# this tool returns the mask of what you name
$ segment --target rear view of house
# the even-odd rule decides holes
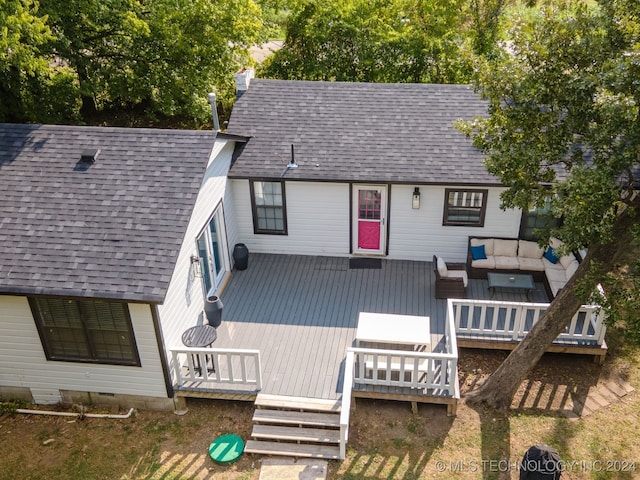
[[[542,211],[501,210],[500,193],[505,189],[484,167],[482,155],[453,124],[485,114],[486,105],[467,85],[381,84],[249,80],[245,77],[226,132],[22,125],[0,125],[0,327],[0,398],[22,397],[37,403],[78,402],[111,403],[150,408],[182,408],[185,396],[255,401],[255,426],[246,451],[345,458],[351,398],[364,397],[444,404],[453,415],[460,395],[457,371],[458,343],[483,348],[514,348],[544,312],[550,300],[578,260],[545,265],[541,246],[529,241],[532,228],[545,219]],[[550,349],[603,356],[605,352],[603,317],[596,306],[584,306]],[[224,318],[211,323],[207,313],[224,302]],[[247,256],[233,268],[238,246]],[[506,264],[517,270],[494,274]],[[539,263],[539,272],[524,271]]]

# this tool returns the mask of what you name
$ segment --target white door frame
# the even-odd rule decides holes
[[[196,238],[196,247],[200,255],[203,280],[202,284],[205,296],[207,295],[205,280],[208,279],[213,289],[217,290],[229,269],[229,264],[227,242],[225,229],[224,210],[220,203],[212,215],[205,224],[205,226]],[[214,223],[219,243],[218,255],[219,265],[215,262],[215,254],[213,250],[213,240],[210,228],[211,223]],[[203,239],[202,246],[198,243],[201,238]],[[219,273],[215,271],[218,266]]]
[[[386,251],[387,227],[387,209],[388,189],[388,185],[372,184],[353,184],[352,193],[352,251],[354,254],[375,255],[385,255]],[[361,220],[359,216],[360,211],[359,202],[360,192],[364,190],[374,190],[380,192],[379,219],[363,219],[362,221],[369,223],[374,222],[379,223],[380,227],[379,236],[379,247],[375,249],[363,248],[359,247],[359,224]]]

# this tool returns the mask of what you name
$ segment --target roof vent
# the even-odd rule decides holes
[[[291,144],[291,157],[289,162],[287,165],[287,169],[296,168],[298,168],[298,164],[296,162],[295,157],[295,153],[294,146],[295,145]]]
[[[97,159],[100,153],[100,149],[87,149],[82,152],[81,156],[80,163],[85,164],[94,164]]]

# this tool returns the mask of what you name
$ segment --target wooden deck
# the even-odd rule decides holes
[[[354,344],[358,315],[360,311],[430,316],[432,344],[436,353],[444,337],[446,300],[435,300],[435,276],[430,262],[382,260],[381,269],[350,269],[348,258],[264,254],[250,254],[248,270],[233,272],[221,296],[224,306],[222,322],[214,348],[260,349],[263,380],[262,393],[277,395],[316,398],[337,399],[341,397],[346,349]],[[490,294],[486,280],[470,280],[467,298],[488,299]],[[497,291],[494,300],[527,301],[525,292]],[[535,302],[549,302],[542,284],[538,284],[530,299]]]

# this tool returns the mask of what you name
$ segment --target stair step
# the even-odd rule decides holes
[[[279,426],[265,425],[254,425],[251,437],[257,439],[275,439],[283,441],[302,442],[325,443],[339,444],[340,440],[340,430],[335,430]]]
[[[336,428],[340,427],[340,418],[338,414],[332,413],[298,412],[299,411],[278,410],[256,409],[253,416],[253,422],[268,423],[322,427]]]
[[[333,400],[313,398],[301,397],[283,396],[264,394],[260,394],[256,397],[255,406],[259,408],[270,408],[293,409],[309,411],[326,412],[339,412],[341,407],[341,400]]]
[[[317,445],[273,442],[253,440],[247,440],[244,451],[249,453],[253,453],[269,455],[280,455],[298,457],[320,458],[331,459],[339,459],[340,454],[340,450],[338,446]]]

